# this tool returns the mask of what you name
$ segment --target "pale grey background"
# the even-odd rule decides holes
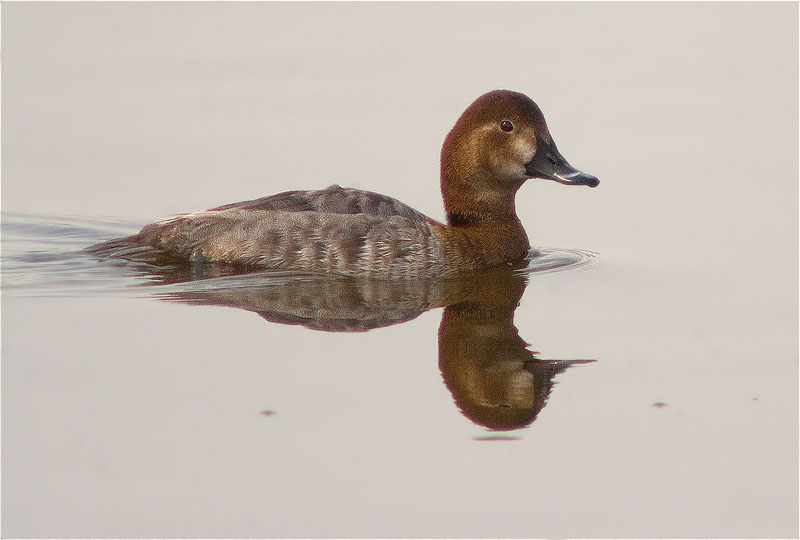
[[[534,244],[599,251],[602,266],[578,274],[534,276],[515,319],[521,335],[548,357],[596,357],[599,362],[566,373],[537,422],[513,443],[489,444],[471,440],[485,433],[458,414],[436,368],[436,311],[409,323],[361,335],[322,334],[266,323],[248,312],[119,298],[3,299],[3,536],[397,536],[788,537],[797,535],[797,393],[798,9],[796,3],[514,3],[508,4],[2,3],[2,210],[152,219],[291,189],[323,187],[333,182],[383,192],[441,219],[437,157],[443,137],[466,105],[486,90],[505,87],[527,93],[541,105],[560,150],[574,165],[601,178],[598,190],[531,181],[518,195],[517,208]],[[269,419],[256,414],[266,407],[279,411]]]

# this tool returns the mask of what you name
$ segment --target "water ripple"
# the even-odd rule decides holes
[[[529,263],[527,268],[520,270],[520,272],[531,274],[544,274],[558,272],[569,272],[584,271],[597,265],[600,260],[600,254],[595,252],[584,250],[540,247],[538,248],[532,248],[528,258]]]

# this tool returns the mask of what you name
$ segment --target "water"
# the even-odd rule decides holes
[[[309,4],[13,3],[3,5],[2,248],[2,524],[5,537],[796,537],[798,532],[797,4]],[[528,267],[467,281],[379,284],[276,273],[200,272],[94,260],[79,251],[100,240],[130,234],[153,219],[292,189],[317,189],[336,183],[385,193],[441,220],[437,159],[442,138],[464,107],[480,93],[500,86],[527,92],[540,104],[564,157],[602,182],[596,190],[530,181],[517,195],[517,212],[537,247]]]
[[[519,441],[546,406],[558,379],[568,368],[596,362],[589,358],[543,358],[521,338],[512,320],[520,300],[532,276],[588,270],[598,263],[598,254],[586,251],[545,248],[533,248],[528,265],[513,269],[496,269],[468,279],[377,281],[295,274],[279,271],[243,272],[217,267],[180,267],[168,268],[117,260],[99,261],[81,251],[90,244],[137,231],[140,225],[125,220],[67,215],[10,213],[2,215],[3,254],[2,267],[4,304],[14,313],[17,300],[41,301],[57,309],[59,300],[69,309],[82,303],[80,299],[147,298],[198,306],[224,306],[252,312],[268,322],[330,332],[363,332],[409,322],[430,310],[443,308],[438,331],[438,344],[428,342],[426,349],[436,348],[441,382],[452,396],[454,421],[462,415],[474,425],[467,440],[482,442]],[[276,424],[280,415],[292,416],[304,405],[291,402],[302,398],[302,391],[287,403],[249,411]],[[355,351],[348,360],[356,361],[361,354]],[[362,385],[368,381],[352,381],[348,384]],[[346,381],[330,381],[347,385]]]
[[[161,267],[117,261],[97,261],[81,251],[83,247],[107,239],[110,234],[130,233],[129,224],[115,220],[88,219],[71,216],[10,214],[3,218],[4,255],[2,259],[4,294],[8,296],[53,298],[65,296],[114,295],[145,296],[193,305],[226,306],[253,312],[267,321],[332,332],[360,332],[406,322],[431,309],[444,307],[439,333],[439,364],[445,382],[463,413],[475,423],[493,430],[506,431],[529,426],[544,406],[554,383],[551,379],[572,366],[595,361],[591,359],[551,360],[538,358],[518,335],[513,323],[514,314],[531,274],[572,271],[590,266],[598,255],[580,250],[533,249],[528,264],[522,268],[494,270],[466,279],[387,281],[295,274],[283,271],[250,272],[224,267]],[[501,440],[505,437],[481,437],[475,440]],[[12,251],[24,246],[25,252]]]

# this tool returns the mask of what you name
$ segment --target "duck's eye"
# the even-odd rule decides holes
[[[514,128],[513,123],[507,120],[503,120],[500,124],[501,129],[505,132],[509,132],[513,131]]]

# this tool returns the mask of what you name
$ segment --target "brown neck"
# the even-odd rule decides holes
[[[443,235],[447,237],[448,258],[461,268],[486,268],[506,263],[520,262],[527,256],[529,249],[529,240],[515,212],[515,194],[525,179],[498,177],[499,171],[481,156],[482,148],[480,139],[457,137],[455,127],[445,139],[441,157],[441,187],[449,226],[444,228]]]
[[[471,188],[465,183],[459,184],[450,183],[447,176],[443,175],[442,183],[448,224],[444,233],[449,240],[450,257],[464,267],[486,268],[506,263],[515,263],[524,259],[528,254],[530,247],[526,233],[515,212],[514,201],[515,189],[487,195],[485,190],[479,191]],[[470,183],[478,182],[473,174],[470,178]]]
[[[507,224],[520,223],[515,210],[515,194],[523,182],[513,181],[498,185],[497,180],[491,181],[487,175],[476,171],[466,175],[459,174],[459,171],[442,166],[441,186],[448,223],[452,226],[471,226]]]

